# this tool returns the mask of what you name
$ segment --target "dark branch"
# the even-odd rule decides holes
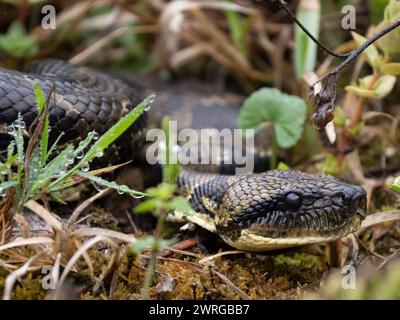
[[[329,54],[335,57],[344,59],[348,57],[351,53],[342,54],[334,52],[328,48],[316,38],[312,35],[310,31],[303,25],[291,11],[287,6],[287,3],[283,0],[278,0],[278,3],[280,6],[291,18],[307,35],[310,39],[318,45],[323,50]]]
[[[378,32],[376,33],[370,38],[357,48],[350,52],[349,53],[347,58],[330,73],[334,72],[339,73],[345,68],[354,60],[364,51],[372,44],[385,35],[399,26],[400,26],[400,19],[399,19]],[[323,79],[321,77],[320,81]]]
[[[370,38],[357,48],[350,52],[346,59],[334,69],[326,74],[310,87],[315,90],[315,84],[321,83],[321,92],[314,92],[316,98],[315,105],[315,112],[313,115],[313,122],[316,127],[320,129],[326,126],[327,123],[333,119],[333,114],[336,92],[337,83],[340,73],[360,55],[364,51],[372,44],[379,39],[391,31],[400,26],[400,19],[399,19],[378,32],[376,33]]]

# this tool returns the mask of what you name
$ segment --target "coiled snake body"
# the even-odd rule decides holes
[[[339,238],[358,229],[365,216],[366,204],[366,193],[361,187],[348,184],[328,175],[315,176],[292,170],[285,171],[275,170],[262,173],[237,176],[182,171],[178,180],[178,193],[187,196],[196,212],[184,218],[220,235],[225,242],[236,248],[252,251],[261,251],[329,241]],[[124,81],[87,68],[73,66],[65,62],[54,60],[45,60],[32,65],[26,73],[0,69],[0,123],[9,124],[16,120],[19,112],[28,126],[32,123],[37,115],[34,93],[32,88],[33,82],[37,81],[47,95],[55,88],[55,99],[51,99],[49,117],[52,128],[50,138],[54,140],[60,133],[65,132],[61,142],[71,142],[81,139],[90,131],[95,130],[101,134],[139,103],[143,96],[140,91]],[[143,146],[146,126],[146,114],[143,114],[125,134],[118,139],[106,156],[115,163],[135,156]],[[2,151],[10,141],[8,133],[0,133],[0,146]]]

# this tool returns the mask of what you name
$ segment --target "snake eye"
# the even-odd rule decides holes
[[[301,198],[298,194],[291,192],[287,194],[285,198],[285,202],[288,208],[292,210],[296,210],[297,209],[301,206],[302,202]]]

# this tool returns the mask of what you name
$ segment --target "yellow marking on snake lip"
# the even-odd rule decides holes
[[[178,211],[175,211],[167,217],[168,221],[175,222],[180,222],[184,221],[191,222],[211,232],[216,233],[216,230],[214,220],[208,215],[200,212],[186,213]]]

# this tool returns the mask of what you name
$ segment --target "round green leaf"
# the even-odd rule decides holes
[[[251,95],[244,103],[239,115],[238,124],[240,128],[247,129],[251,128],[256,129],[264,122],[269,122],[273,124],[277,142],[280,147],[288,148],[296,144],[300,138],[303,130],[306,113],[306,106],[303,100],[296,96],[291,96],[283,93],[276,89],[268,88],[262,88]]]

